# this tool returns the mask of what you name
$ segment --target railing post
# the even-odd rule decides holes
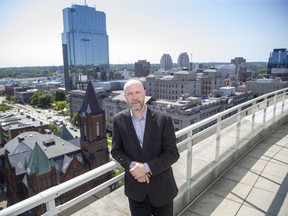
[[[186,203],[189,203],[190,201],[190,190],[192,179],[192,156],[193,144],[193,140],[191,140],[191,141],[187,143],[187,157],[186,174],[186,188],[185,199]],[[187,137],[192,137],[193,134],[191,129],[191,131],[187,133]]]
[[[237,124],[236,128],[237,127],[236,131],[237,129],[236,134],[236,141],[237,153],[240,148],[240,133],[241,129],[240,131],[241,127],[241,108],[239,107],[237,111],[237,122],[236,126]]]
[[[255,117],[256,109],[258,109],[257,106],[256,100],[255,100],[252,105],[252,122],[251,131],[254,131],[255,125]]]
[[[51,200],[46,203],[46,207],[47,211],[45,215],[46,216],[51,216],[56,215],[52,212],[54,211],[56,206],[55,203],[55,199],[53,199]]]
[[[267,109],[269,105],[269,102],[267,97],[266,95],[264,102],[265,102],[265,106],[263,112],[263,123],[265,129],[266,127],[266,115]]]
[[[281,111],[281,115],[284,115],[284,109],[285,103],[286,91],[284,90],[282,94],[283,94],[282,97],[282,102]]]
[[[278,95],[276,94],[275,93],[273,100],[274,105],[273,110],[273,122],[275,122],[276,113],[277,99]]]
[[[215,156],[216,168],[217,166],[218,167],[219,162],[220,158],[220,149],[221,133],[221,125],[222,127],[221,123],[222,123],[221,119],[221,115],[219,115],[217,119],[216,136],[216,147]],[[216,175],[214,176],[218,176],[218,168],[217,168],[216,169],[216,170],[214,174]]]

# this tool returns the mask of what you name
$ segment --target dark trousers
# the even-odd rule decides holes
[[[131,216],[173,216],[173,200],[163,206],[159,207],[155,207],[151,205],[148,195],[145,200],[143,202],[139,202],[129,199],[129,203],[131,214]]]

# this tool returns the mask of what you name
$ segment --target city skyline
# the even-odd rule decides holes
[[[134,63],[140,60],[146,60],[152,63],[159,63],[163,54],[170,54],[174,63],[177,63],[178,56],[186,51],[193,62],[229,62],[236,57],[242,57],[248,61],[268,61],[269,55],[275,48],[288,48],[288,30],[287,26],[288,14],[288,1],[282,0],[238,0],[234,1],[224,0],[205,0],[201,1],[193,0],[159,0],[155,1],[149,0],[142,1],[124,0],[120,1],[102,0],[73,1],[69,0],[47,0],[43,1],[29,0],[24,1],[16,0],[6,0],[0,2],[0,27],[2,31],[0,35],[0,67],[11,67],[63,65],[61,34],[63,30],[62,10],[74,4],[83,5],[85,1],[89,7],[94,7],[106,14],[107,33],[109,37],[109,64],[119,64]]]

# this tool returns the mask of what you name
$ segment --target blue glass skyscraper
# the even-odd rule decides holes
[[[106,30],[106,16],[104,12],[98,11],[94,8],[83,5],[72,5],[72,7],[63,9],[63,19],[64,29],[62,35],[62,40],[63,56],[64,68],[65,86],[66,90],[81,89],[85,89],[88,81],[97,79],[104,80],[108,80],[109,66],[109,59],[108,36]]]
[[[270,53],[270,56],[268,62],[268,74],[271,74],[271,69],[274,68],[288,68],[288,53],[286,48],[282,48],[280,49],[273,49],[273,52]]]

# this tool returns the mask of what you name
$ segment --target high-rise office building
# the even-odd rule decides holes
[[[178,66],[181,68],[179,69],[187,68],[189,71],[190,69],[189,57],[187,53],[188,52],[183,52],[185,53],[181,53],[178,58]]]
[[[168,71],[172,69],[171,68],[173,67],[173,64],[171,56],[168,54],[163,54],[160,61],[160,69],[164,71]]]
[[[288,52],[286,48],[283,48],[279,49],[273,49],[273,52],[270,53],[270,56],[268,62],[268,74],[271,74],[272,68],[288,68]]]
[[[106,16],[104,12],[98,11],[94,8],[83,5],[72,5],[72,7],[63,9],[63,19],[64,29],[62,35],[63,59],[64,65],[65,87],[67,91],[75,89],[85,89],[89,80],[107,80],[109,77],[109,59],[108,36],[106,30]]]
[[[149,75],[150,71],[150,62],[148,62],[145,60],[138,60],[138,62],[135,62],[135,76],[138,77],[145,77]]]
[[[235,65],[235,77],[236,81],[245,81],[246,73],[247,69],[246,64],[246,59],[245,59],[242,57],[236,57],[233,59],[231,59],[231,63]]]

